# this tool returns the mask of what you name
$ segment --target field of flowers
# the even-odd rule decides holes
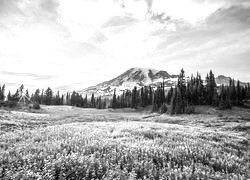
[[[248,118],[239,122],[238,118],[245,119],[237,116],[237,122],[232,121],[234,116],[215,115],[179,116],[174,117],[160,116],[143,112],[129,112],[97,110],[82,110],[67,108],[67,112],[64,108],[55,110],[48,109],[40,114],[19,113],[0,111],[0,123],[1,127],[0,140],[0,179],[245,179],[250,178],[250,172],[249,129],[236,129],[233,127],[248,123]],[[6,128],[8,123],[16,125],[11,128]],[[231,128],[232,123],[236,124]]]

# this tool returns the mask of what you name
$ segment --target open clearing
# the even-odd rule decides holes
[[[128,109],[107,110],[85,109],[67,106],[42,106],[42,110],[30,112],[11,111],[0,109],[0,179],[179,179],[250,179],[250,142],[250,109],[233,108],[229,111],[220,111],[207,107],[197,107],[198,114],[173,116],[151,113],[145,109],[136,110]]]

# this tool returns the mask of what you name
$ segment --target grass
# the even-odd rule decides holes
[[[31,113],[0,111],[0,117],[1,127],[0,142],[0,179],[179,179],[249,179],[249,131],[244,129],[233,130],[239,126],[246,127],[248,122],[241,118],[249,113],[245,110],[235,109],[235,115],[220,111],[214,114],[202,114],[183,116],[174,116],[151,114],[143,111],[115,110],[100,110],[66,107],[43,107],[43,111],[39,113]],[[8,123],[16,125],[8,128]],[[216,114],[221,113],[224,118]],[[232,122],[234,118],[238,120]],[[206,127],[209,122],[210,126]]]

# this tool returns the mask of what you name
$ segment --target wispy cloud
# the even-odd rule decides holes
[[[49,80],[56,77],[57,76],[51,75],[42,75],[30,73],[13,72],[6,71],[0,71],[0,75],[15,76],[21,77],[19,76],[21,76],[25,78],[31,78],[35,80]]]

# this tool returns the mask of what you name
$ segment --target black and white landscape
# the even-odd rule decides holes
[[[37,179],[41,180],[86,179],[120,179],[124,180],[141,179],[190,179],[237,179],[244,180],[250,178],[250,54],[250,1],[246,0],[178,0],[172,1],[162,0],[10,0],[0,0],[0,179]]]

